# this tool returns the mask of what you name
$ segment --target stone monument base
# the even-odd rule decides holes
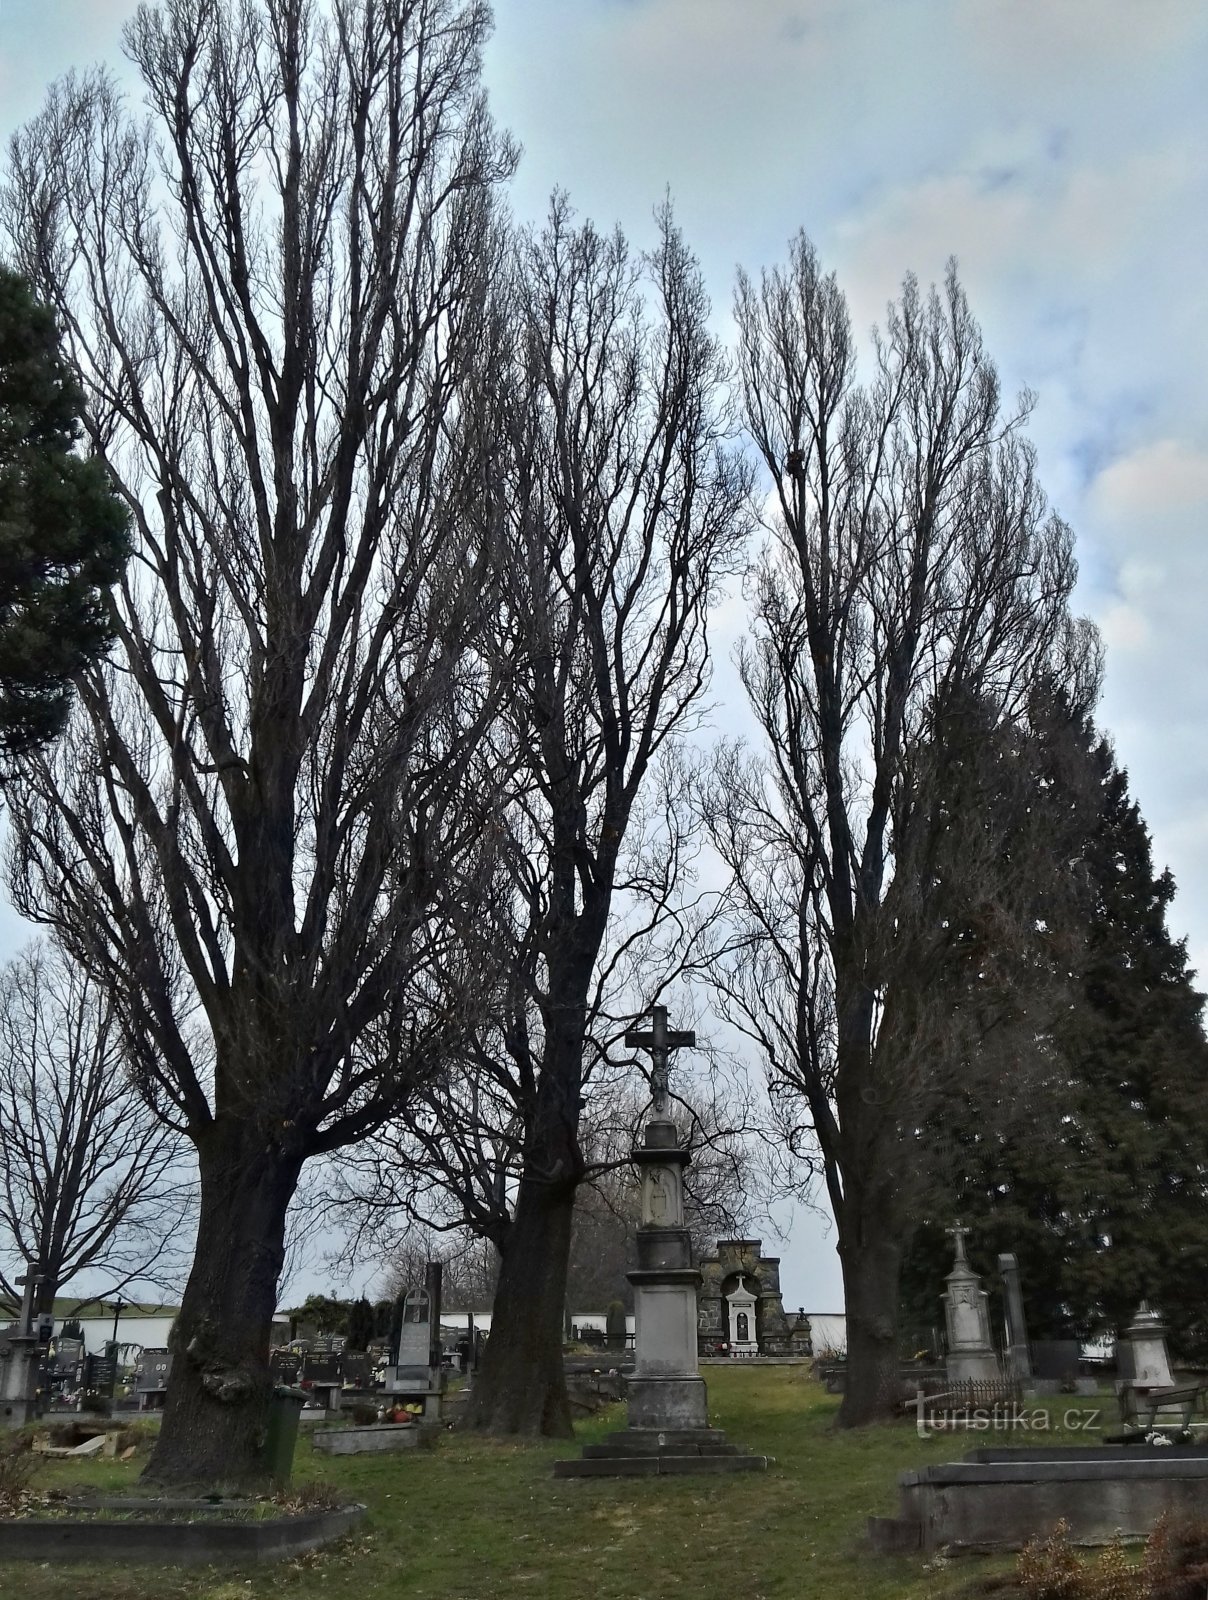
[[[983,1352],[965,1351],[950,1353],[946,1362],[947,1381],[954,1386],[969,1384],[994,1384],[1003,1382],[1003,1372],[995,1354],[990,1349]]]
[[[669,1428],[677,1430],[708,1430],[707,1394],[705,1381],[699,1377],[678,1375],[660,1376],[634,1376],[629,1377],[627,1385],[628,1417],[631,1429],[665,1431]]]
[[[606,1477],[733,1473],[766,1470],[768,1457],[742,1453],[737,1445],[729,1443],[723,1431],[707,1427],[647,1429],[633,1426],[613,1433],[600,1443],[585,1445],[581,1459],[557,1461],[554,1465],[554,1477]]]

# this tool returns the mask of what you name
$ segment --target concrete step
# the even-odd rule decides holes
[[[662,1454],[597,1456],[554,1462],[555,1478],[590,1478],[701,1474],[720,1474],[766,1470],[769,1458],[762,1456],[731,1454],[681,1454]]]
[[[607,1441],[603,1443],[584,1445],[583,1456],[589,1459],[608,1459],[620,1456],[713,1455],[737,1455],[740,1448],[736,1445],[724,1442],[708,1442],[684,1444],[667,1444],[661,1447],[645,1441]]]
[[[726,1435],[723,1430],[711,1428],[658,1429],[630,1427],[610,1432],[603,1442],[604,1446],[625,1449],[633,1448],[639,1453],[654,1453],[668,1450],[686,1452],[703,1446],[728,1447]]]

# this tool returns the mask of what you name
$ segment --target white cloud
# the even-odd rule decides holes
[[[1092,500],[1103,517],[1116,522],[1132,521],[1139,516],[1153,517],[1175,512],[1198,511],[1200,531],[1207,531],[1204,518],[1208,517],[1208,448],[1197,449],[1180,439],[1163,437],[1112,463],[1096,480]]]
[[[1122,601],[1113,603],[1099,616],[1098,623],[1104,644],[1110,654],[1119,651],[1134,651],[1146,645],[1151,639],[1151,630],[1144,613]]]

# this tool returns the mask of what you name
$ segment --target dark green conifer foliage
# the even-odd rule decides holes
[[[82,397],[61,353],[53,313],[35,299],[25,279],[0,267],[0,767],[58,734],[67,718],[72,676],[105,649],[112,639],[105,590],[120,577],[128,553],[127,514],[100,463],[77,454]]]
[[[374,1309],[366,1297],[362,1296],[352,1303],[349,1308],[347,1324],[348,1348],[354,1351],[365,1351],[374,1335]]]
[[[1018,1257],[1032,1338],[1082,1336],[1121,1329],[1145,1297],[1168,1317],[1176,1346],[1188,1355],[1208,1345],[1208,1285],[1194,1265],[1208,1253],[1208,1051],[1185,943],[1172,937],[1165,918],[1176,887],[1169,871],[1154,872],[1149,833],[1107,740],[1088,741],[1083,754],[1098,796],[1095,820],[1071,869],[1083,882],[1086,927],[1070,1005],[1047,1038],[1033,1041],[1042,1070],[1028,1074],[1026,1100],[1010,1108],[1011,1081],[1003,1081],[1003,1107],[967,1107],[966,1133],[953,1141],[957,1156],[914,1244],[907,1273],[908,1321],[916,1331],[940,1322],[939,1293],[952,1256],[943,1228],[956,1212],[975,1229],[969,1255],[992,1287],[997,1253],[1012,1249]]]

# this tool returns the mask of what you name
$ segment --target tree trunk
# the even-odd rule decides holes
[[[855,1427],[890,1419],[895,1413],[899,1396],[898,1322],[902,1244],[893,1215],[879,1215],[870,1207],[846,1227],[849,1237],[840,1242],[846,1312],[847,1353],[844,1395],[836,1421],[839,1428]]]
[[[297,1184],[302,1160],[272,1145],[248,1124],[215,1123],[199,1151],[200,1213],[196,1253],[180,1311],[169,1339],[172,1367],[161,1433],[144,1475],[148,1481],[166,1485],[244,1485],[266,1476],[260,1460],[272,1387],[268,1364],[271,1326],[284,1254],[285,1215]]]
[[[573,1430],[562,1356],[562,1333],[575,1187],[573,1183],[552,1185],[525,1177],[509,1229],[493,1306],[490,1334],[471,1390],[470,1426],[491,1433],[572,1437]]]

